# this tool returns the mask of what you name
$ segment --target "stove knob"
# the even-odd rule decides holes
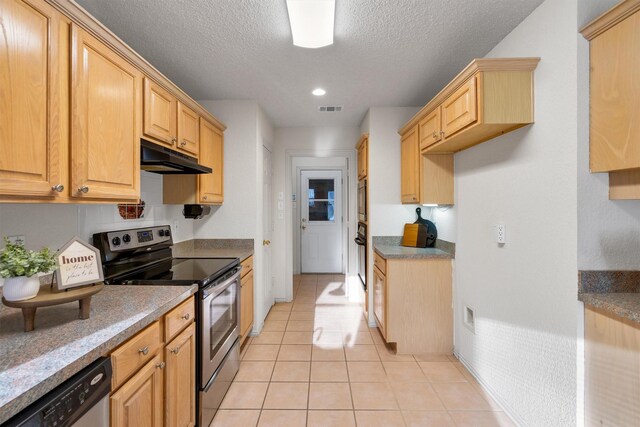
[[[123,234],[122,241],[125,243],[130,243],[131,241],[131,236],[129,234],[125,234],[124,236]]]
[[[171,233],[170,235],[170,230],[168,229],[166,230],[165,231],[165,235],[166,237],[170,237]]]
[[[112,244],[115,246],[119,246],[121,244],[121,240],[120,237],[114,237],[112,240]]]
[[[162,229],[159,230],[159,235],[160,237],[164,237],[165,235],[165,231]]]

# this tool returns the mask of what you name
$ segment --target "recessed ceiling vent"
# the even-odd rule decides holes
[[[319,106],[318,109],[319,112],[341,112],[343,108],[343,106]]]

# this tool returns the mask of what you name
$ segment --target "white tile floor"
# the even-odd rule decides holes
[[[243,350],[241,367],[211,426],[215,427],[280,426],[286,427],[307,426],[334,426],[339,427],[362,426],[513,426],[511,420],[483,390],[471,375],[452,355],[397,355],[385,345],[377,329],[370,329],[365,322],[359,305],[349,303],[344,295],[344,275],[303,275],[294,277],[294,302],[275,304],[267,317],[263,331],[259,336],[251,338]]]

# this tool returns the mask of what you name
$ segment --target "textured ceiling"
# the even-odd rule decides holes
[[[424,104],[472,59],[483,56],[540,4],[543,0],[336,0],[335,36],[334,45],[318,49],[303,49],[292,45],[285,0],[76,0],[133,48],[195,99],[250,99],[259,101],[276,127],[293,126],[358,125],[369,106],[419,106]],[[343,113],[318,113],[318,105],[343,105]],[[324,87],[328,94],[318,99],[309,93],[316,87]]]

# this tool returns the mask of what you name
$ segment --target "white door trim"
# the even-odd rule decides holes
[[[356,197],[357,192],[356,153],[355,148],[348,150],[327,150],[321,151],[309,149],[298,150],[300,149],[285,150],[286,165],[285,170],[285,243],[285,254],[286,260],[284,281],[285,301],[291,301],[293,297],[293,285],[294,263],[293,254],[294,242],[299,240],[294,234],[294,230],[299,230],[299,218],[296,222],[292,206],[292,194],[299,194],[299,186],[298,182],[299,171],[293,169],[294,158],[306,157],[311,158],[325,158],[329,157],[342,158],[346,160],[343,175],[345,190],[342,197],[347,199],[344,206],[344,222],[346,230],[343,234],[345,249],[345,270],[347,275],[356,274],[357,245],[352,241],[355,236],[357,224]]]

